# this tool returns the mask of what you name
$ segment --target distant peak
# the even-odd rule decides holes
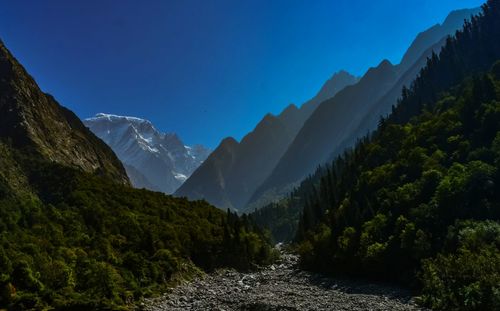
[[[238,143],[233,137],[227,137],[223,139],[220,144],[219,147],[231,147],[239,144]]]
[[[343,69],[333,74],[327,81],[324,86],[328,84],[341,83],[339,82],[345,81],[349,81],[349,85],[350,84],[356,83],[354,82],[358,80],[358,78],[347,71]]]
[[[228,137],[224,138],[221,142],[221,144],[226,143],[237,143],[236,139],[235,139],[232,137]]]
[[[298,109],[298,107],[293,103],[290,104],[284,109],[282,113],[283,113],[287,111],[299,110]]]
[[[331,96],[332,90],[334,94],[339,91],[346,86],[354,84],[360,79],[345,70],[340,70],[332,75],[323,85],[317,95],[323,100]]]
[[[389,61],[390,60],[384,59],[375,67],[370,67],[367,73],[365,76],[374,72],[382,70],[386,70],[395,66]]]
[[[356,77],[347,71],[343,69],[335,73],[332,77],[332,78],[339,77],[354,77],[354,78]]]
[[[270,113],[267,113],[258,123],[255,127],[254,131],[257,129],[261,128],[266,127],[276,122],[277,117]]]
[[[273,114],[269,113],[268,113],[263,117],[262,121],[268,122],[271,121],[275,120],[276,118]]]
[[[391,67],[393,67],[393,65],[389,60],[385,59],[378,65],[378,68]]]
[[[367,72],[365,74],[362,79],[364,81],[370,81],[373,79],[378,79],[382,76],[389,74],[394,71],[396,67],[388,60],[384,59],[378,66],[369,68]]]
[[[295,116],[299,113],[299,109],[294,103],[290,104],[279,114],[278,118],[282,120],[285,119]]]

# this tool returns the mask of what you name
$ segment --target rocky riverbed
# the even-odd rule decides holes
[[[421,310],[414,302],[409,292],[396,287],[378,284],[334,279],[308,272],[302,271],[297,268],[297,256],[290,254],[282,253],[280,262],[253,273],[242,273],[231,270],[220,270],[204,277],[181,285],[161,297],[147,300],[142,305],[144,310],[150,311],[171,310],[224,310],[263,311],[286,310],[410,310]]]

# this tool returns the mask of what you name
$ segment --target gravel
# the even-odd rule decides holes
[[[299,270],[297,266],[297,256],[290,254],[282,253],[280,262],[253,273],[242,273],[232,270],[220,270],[188,283],[184,283],[158,298],[148,299],[142,303],[141,309],[149,311],[167,310],[172,311],[183,310],[217,310],[222,311],[236,310],[253,311],[298,310],[404,310],[422,310],[415,303],[409,291],[396,287],[380,284],[349,280],[344,280],[328,278],[321,275]]]

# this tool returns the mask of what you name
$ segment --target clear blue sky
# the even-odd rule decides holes
[[[417,33],[443,20],[452,9],[477,7],[484,1],[470,0],[383,0],[372,1],[350,0],[172,0],[168,1],[96,0],[0,0],[0,37],[36,79],[42,88],[83,118],[102,112],[143,117],[151,120],[160,130],[178,133],[186,143],[201,143],[214,148],[223,137],[232,136],[238,139],[251,130],[267,112],[277,113],[291,102],[300,104],[314,95],[326,79],[341,68],[359,76],[385,58],[396,64]]]

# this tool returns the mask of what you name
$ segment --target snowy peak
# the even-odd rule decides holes
[[[136,187],[147,188],[153,190],[160,190],[166,193],[173,193],[209,155],[210,150],[200,145],[186,146],[175,133],[165,133],[158,131],[150,121],[135,117],[100,113],[83,121],[85,125],[112,148],[124,164],[131,179]]]

